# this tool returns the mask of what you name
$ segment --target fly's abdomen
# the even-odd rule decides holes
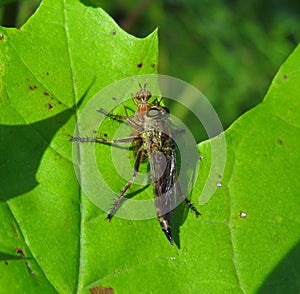
[[[173,244],[173,240],[172,236],[171,229],[169,222],[169,221],[166,217],[166,215],[160,216],[158,214],[158,219],[160,223],[162,230],[165,234],[167,238],[171,244],[172,246]]]
[[[173,245],[173,241],[170,223],[171,213],[169,212],[165,214],[164,214],[161,212],[165,209],[162,209],[162,199],[160,198],[156,198],[154,199],[156,212],[157,213],[157,217],[163,232],[164,232],[171,245]]]
[[[171,199],[169,198],[167,193],[162,193],[164,190],[164,185],[165,185],[164,181],[159,180],[153,183],[154,189],[154,201],[157,217],[163,232],[165,233],[165,235],[171,244],[173,245],[173,241],[170,222],[172,210],[171,212]]]

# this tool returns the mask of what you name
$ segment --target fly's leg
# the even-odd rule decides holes
[[[160,99],[156,97],[153,101],[153,104],[157,106],[161,106],[162,101],[163,103],[164,97],[161,97]]]
[[[69,141],[76,142],[97,142],[109,144],[128,143],[139,141],[141,140],[139,137],[135,136],[130,136],[126,138],[119,139],[109,140],[105,138],[97,137],[74,137],[72,135]],[[96,111],[99,112],[110,118],[118,120],[125,120],[133,127],[138,131],[142,131],[142,127],[130,118],[130,117],[126,116],[110,114],[107,112],[102,108]],[[127,115],[127,110],[126,113]]]
[[[186,198],[184,198],[184,201],[188,208],[194,212],[197,218],[201,215],[201,214],[191,202]]]
[[[197,218],[202,214],[194,207],[194,205],[186,198],[185,197],[184,201],[188,208],[192,210],[195,214]]]
[[[118,207],[119,203],[126,192],[130,187],[134,181],[138,173],[141,161],[142,155],[144,155],[144,151],[141,147],[137,152],[136,156],[134,168],[134,172],[132,177],[127,183],[124,187],[123,189],[118,196],[112,208],[109,212],[107,217],[106,218],[107,221],[110,221],[112,217],[115,213]],[[114,144],[125,143],[140,142],[142,138],[135,136],[130,136],[130,137],[118,139],[109,140],[105,138],[97,137],[91,138],[93,137],[71,137],[69,141],[76,142],[98,142],[106,144]]]
[[[107,217],[106,218],[107,222],[108,220],[109,222],[115,213],[121,200],[126,192],[130,187],[134,181],[138,173],[141,161],[142,155],[144,155],[144,151],[141,147],[137,152],[136,156],[134,168],[134,172],[132,177],[127,183],[124,187],[123,189],[118,196],[112,208],[109,212]],[[119,139],[109,140],[105,138],[97,137],[92,138],[90,137],[72,137],[71,136],[70,141],[75,142],[98,142],[106,144],[113,144],[133,142],[141,141],[141,137],[132,136],[131,137],[123,138]]]
[[[197,218],[201,215],[201,214],[191,202],[187,198],[183,196],[183,194],[181,190],[181,188],[179,184],[178,179],[177,180],[177,188],[179,189],[180,193],[181,196],[182,194],[182,198],[188,208],[194,212]]]
[[[110,221],[117,209],[121,200],[126,192],[130,187],[133,183],[138,173],[141,161],[141,156],[143,152],[143,150],[141,147],[137,153],[134,168],[134,172],[132,177],[127,183],[124,187],[123,189],[118,196],[113,205],[106,218],[107,221]]]

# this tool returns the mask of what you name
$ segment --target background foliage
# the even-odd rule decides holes
[[[145,0],[140,1],[130,0],[101,1],[97,0],[82,0],[86,4],[95,6],[99,5],[113,17],[124,30],[138,37],[143,37],[152,32],[155,27],[159,27],[160,44],[159,53],[159,73],[177,77],[194,85],[206,95],[217,111],[225,128],[244,112],[260,102],[264,96],[273,77],[282,63],[300,40],[300,2],[296,0],[280,1],[268,0],[256,1],[252,0],[247,2],[230,0],[204,1],[190,0],[186,1],[182,0],[171,1]],[[33,12],[39,1],[35,0],[27,0],[5,6],[0,11],[0,22],[2,13],[2,24],[20,27]],[[5,0],[2,4],[13,1]],[[200,139],[201,135],[195,135]]]

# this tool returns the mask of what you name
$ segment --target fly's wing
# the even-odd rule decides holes
[[[176,158],[176,151],[175,144],[172,139],[172,147],[169,153],[170,160],[168,162],[166,168],[166,184],[164,192],[164,196],[170,207],[172,212],[179,203],[183,201],[183,197],[178,178],[178,174]]]
[[[159,215],[164,217],[164,219],[170,220],[171,215],[172,211],[177,205],[179,199],[182,199],[181,189],[177,179],[176,158],[176,152],[175,145],[172,139],[168,137],[169,142],[161,152],[153,152],[149,159],[152,172],[153,180],[155,203],[155,207],[158,214]]]

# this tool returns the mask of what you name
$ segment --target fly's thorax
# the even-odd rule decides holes
[[[173,141],[171,137],[171,132],[169,128],[167,123],[164,121],[154,121],[150,123],[149,124],[145,123],[144,131],[142,132],[141,136],[143,143],[145,149],[149,149],[148,150],[149,155],[152,151],[159,151],[164,152],[164,149],[168,148],[172,146],[173,146]]]
[[[152,106],[151,108],[147,110],[145,117],[145,122],[158,121],[162,121],[166,120],[169,114],[169,110],[165,107],[159,106]]]
[[[151,107],[151,105],[146,103],[140,103],[142,104],[138,104],[136,113],[135,114],[136,118],[137,117],[140,122],[144,122],[145,120],[145,116],[147,112]]]
[[[145,117],[144,130],[141,135],[142,141],[142,148],[147,151],[150,167],[151,173],[151,177],[154,185],[160,185],[157,187],[158,195],[154,194],[157,196],[165,193],[166,191],[163,192],[165,183],[170,172],[171,163],[174,159],[175,155],[175,147],[174,142],[171,136],[171,131],[168,125],[168,111],[165,107],[155,106],[150,108],[147,112]]]
[[[169,111],[167,108],[159,106],[153,106],[148,110],[147,111],[145,117],[144,128],[145,132],[149,132],[152,133],[151,136],[159,140],[161,140],[160,138],[165,134],[169,136],[170,134],[170,130],[168,124],[167,119],[169,115]]]

